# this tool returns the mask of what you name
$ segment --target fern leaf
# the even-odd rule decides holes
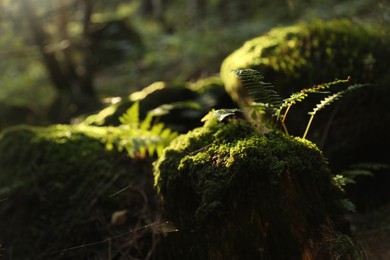
[[[341,96],[342,96],[346,93],[361,87],[365,86],[366,85],[356,84],[358,85],[354,85],[350,86],[346,89],[338,92],[326,97],[322,100],[321,100],[319,104],[317,104],[313,111],[309,112],[309,115],[313,115],[317,113],[318,111],[322,109],[326,106],[341,98]]]
[[[164,127],[164,124],[163,123],[160,123],[153,125],[151,129],[150,130],[151,134],[158,136],[160,135],[161,131],[163,131]]]
[[[287,107],[290,107],[295,104],[302,101],[307,97],[309,93],[317,93],[326,94],[330,93],[322,90],[327,89],[328,89],[333,86],[349,82],[351,78],[348,78],[344,80],[343,79],[334,81],[312,86],[312,87],[303,89],[298,92],[292,93],[289,98],[284,99],[282,104],[275,110],[275,112],[274,116],[280,116],[282,110]]]
[[[279,106],[282,102],[282,100],[278,93],[274,89],[274,87],[270,84],[263,81],[263,77],[258,70],[251,69],[244,69],[240,70],[233,70],[239,78],[243,86],[247,89],[249,94],[253,97],[255,103],[260,104],[268,104],[263,108],[269,109],[273,109]]]
[[[311,116],[307,125],[304,133],[302,138],[305,139],[312,122],[313,119],[316,113],[321,110],[326,106],[341,98],[345,93],[349,92],[368,85],[369,84],[357,84],[355,85],[350,86],[346,89],[338,92],[326,97],[322,100],[316,106],[312,111],[307,114],[311,115]]]
[[[350,212],[356,212],[356,206],[348,199],[343,199],[341,200],[340,201],[340,202],[343,208],[346,210]]]
[[[119,122],[120,120],[121,124],[130,126],[131,127],[138,128],[139,124],[139,102],[135,102],[124,114],[119,117]]]
[[[152,156],[157,153],[159,157],[163,150],[178,134],[165,127],[164,123],[153,124],[153,114],[149,113],[141,123],[139,119],[139,103],[135,102],[119,119],[121,124],[118,128],[118,134],[108,136],[105,140],[107,150],[108,149],[112,149],[114,144],[121,153],[124,149],[131,158],[138,157],[143,158],[147,155]]]
[[[340,91],[338,92],[333,94],[324,98],[324,99],[320,101],[320,103],[316,105],[316,106],[312,111],[307,114],[312,115],[314,115],[319,111],[321,110],[326,106],[339,99],[344,93],[344,91]]]
[[[141,122],[140,127],[141,130],[148,130],[150,129],[152,125],[153,115],[150,113],[149,112],[146,116],[146,118]]]

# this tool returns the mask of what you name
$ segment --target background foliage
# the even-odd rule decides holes
[[[245,41],[275,26],[291,24],[296,21],[348,17],[365,23],[384,24],[389,22],[389,4],[385,1],[364,0],[360,1],[303,1],[299,0],[257,1],[242,2],[237,0],[223,1],[216,0],[210,1],[193,0],[189,1],[154,1],[140,0],[128,1],[124,0],[108,1],[55,1],[43,0],[15,1],[1,0],[0,8],[7,11],[0,14],[0,30],[2,34],[0,41],[0,78],[1,82],[0,99],[1,104],[23,106],[33,111],[35,122],[40,124],[48,122],[47,118],[48,110],[52,110],[58,90],[53,86],[32,33],[22,11],[24,5],[29,4],[46,34],[43,46],[46,52],[53,53],[62,67],[67,66],[66,55],[70,55],[77,74],[86,69],[82,61],[84,53],[83,46],[86,40],[83,30],[86,6],[91,5],[91,13],[88,27],[91,33],[101,28],[102,24],[112,21],[125,21],[136,39],[100,42],[99,49],[103,56],[108,54],[109,60],[93,71],[93,86],[99,101],[109,96],[122,96],[146,86],[158,80],[177,81],[193,81],[201,77],[217,74],[222,60]],[[138,40],[142,43],[142,48],[135,47]],[[120,52],[110,52],[114,46]],[[75,109],[70,106],[63,109]]]

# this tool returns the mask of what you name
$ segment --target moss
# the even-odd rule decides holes
[[[296,25],[276,28],[261,36],[248,41],[225,59],[221,67],[221,76],[229,93],[231,93],[236,102],[242,102],[242,96],[237,96],[237,92],[240,87],[235,74],[230,71],[234,69],[254,68],[259,69],[263,72],[266,81],[271,82],[280,89],[281,93],[286,95],[305,87],[339,78],[346,78],[350,75],[355,82],[379,81],[387,70],[386,59],[382,58],[390,56],[389,39],[386,35],[386,30],[372,26],[365,26],[346,20],[334,20],[326,22],[318,20],[310,23],[301,23]]]
[[[20,126],[6,129],[1,133],[0,142],[0,198],[8,198],[0,203],[0,213],[2,217],[0,224],[0,242],[7,251],[7,255],[15,259],[24,259],[28,256],[38,259],[59,259],[75,257],[85,259],[100,257],[105,258],[108,254],[105,245],[100,249],[93,246],[49,254],[56,251],[106,239],[116,232],[126,232],[129,226],[111,227],[110,222],[111,214],[119,210],[128,210],[138,223],[153,221],[154,209],[150,206],[150,212],[137,215],[144,207],[148,208],[154,201],[151,178],[143,166],[137,166],[135,162],[124,155],[114,151],[107,151],[102,141],[109,130],[114,132],[114,128],[70,125],[54,125],[49,127]],[[142,183],[149,183],[149,187],[145,184],[144,194],[149,198],[150,205],[143,205],[142,200],[130,196],[135,192],[131,187]],[[147,247],[141,248],[134,256],[142,257]],[[115,248],[121,239],[111,244],[113,254],[117,254]],[[128,190],[117,193],[128,185]],[[137,224],[128,222],[128,225]]]
[[[311,127],[308,138],[319,146],[331,163],[332,170],[336,172],[345,169],[348,165],[362,161],[382,162],[386,163],[389,155],[387,147],[390,143],[388,132],[390,131],[390,112],[390,104],[388,100],[389,94],[390,71],[387,62],[390,57],[390,48],[389,27],[372,24],[361,24],[348,20],[339,20],[323,21],[319,20],[285,27],[276,28],[260,36],[246,42],[238,49],[225,59],[221,67],[221,77],[229,94],[242,108],[252,101],[246,92],[239,83],[236,75],[231,71],[236,69],[251,68],[260,70],[266,81],[273,84],[282,97],[288,97],[291,93],[316,84],[332,81],[337,78],[344,79],[351,75],[351,84],[358,83],[373,83],[373,85],[349,94],[332,106],[323,110],[317,115]],[[307,114],[320,100],[323,96],[318,95],[294,106],[290,111],[285,123],[291,135],[302,136],[309,118]]]
[[[174,250],[175,255],[169,255],[169,259],[179,259],[190,252],[190,259],[221,259],[228,256],[232,259],[279,259],[289,257],[294,258],[300,256],[303,250],[311,247],[307,241],[322,236],[317,232],[319,226],[337,222],[342,211],[339,201],[339,193],[332,184],[329,168],[326,161],[318,148],[308,141],[283,135],[277,132],[261,133],[256,128],[242,120],[234,120],[229,123],[220,123],[212,119],[203,126],[177,138],[155,164],[155,183],[163,202],[163,216],[180,230],[180,234],[176,234],[167,239],[167,251]],[[175,245],[174,249],[169,247]]]

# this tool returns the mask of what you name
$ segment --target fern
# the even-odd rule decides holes
[[[323,91],[335,85],[346,83],[350,81],[350,76],[346,79],[336,80],[331,82],[319,84],[312,87],[303,89],[299,92],[293,93],[287,99],[282,99],[276,91],[274,90],[272,85],[263,81],[263,78],[259,71],[251,69],[234,70],[240,80],[243,86],[253,98],[254,102],[248,106],[253,108],[260,113],[267,113],[280,122],[286,134],[289,134],[285,123],[286,117],[291,107],[295,104],[304,100],[309,94],[314,93],[329,94],[327,97],[325,97],[309,114],[311,115],[302,138],[306,138],[306,136],[310,127],[315,114],[326,106],[337,100],[346,93],[367,85],[356,85],[350,86],[346,89],[333,94],[328,91]],[[219,118],[225,114],[219,114]]]
[[[114,145],[120,151],[126,150],[129,156],[133,158],[138,157],[142,158],[155,155],[160,156],[163,150],[178,134],[165,127],[164,123],[153,124],[153,114],[147,114],[146,118],[142,121],[139,120],[139,103],[135,102],[119,119],[121,124],[118,128],[119,132],[112,133],[106,137],[105,141],[107,149],[113,149]]]
[[[373,162],[362,162],[364,163],[359,163],[351,165],[350,165],[348,169],[342,171],[334,176],[333,177],[333,182],[340,190],[345,191],[344,187],[349,184],[356,184],[355,179],[358,177],[362,176],[371,177],[373,178],[375,173],[379,171],[386,171],[390,170],[390,165],[388,164]]]
[[[121,125],[127,125],[131,127],[135,127],[138,128],[139,122],[139,102],[135,102],[124,114],[119,117],[119,121],[123,124]]]
[[[321,93],[326,94],[330,92],[326,92],[322,91],[325,89],[329,89],[331,86],[349,82],[350,78],[345,79],[347,80],[336,80],[332,82],[324,83],[317,85],[315,85],[309,88],[305,88],[298,92],[292,93],[290,97],[283,100],[283,102],[279,108],[275,111],[275,115],[279,119],[281,115],[282,117],[281,122],[284,123],[288,112],[292,105],[302,101],[307,97],[309,93]],[[282,116],[281,113],[284,108],[286,108],[284,113]]]
[[[267,112],[271,112],[272,113],[282,104],[282,100],[278,93],[274,89],[272,85],[263,81],[263,77],[259,71],[251,69],[245,69],[241,70],[235,70],[234,72],[236,73],[244,87],[247,89],[249,94],[254,98],[254,102],[251,106],[256,108],[263,109]]]
[[[364,86],[365,85],[358,84],[356,85],[354,85],[350,86],[346,89],[333,94],[326,97],[322,100],[321,100],[319,104],[317,104],[315,108],[310,112],[307,114],[311,115],[311,116],[304,132],[303,137],[305,139],[312,122],[316,113],[321,110],[326,106],[341,98],[344,94],[351,91]]]

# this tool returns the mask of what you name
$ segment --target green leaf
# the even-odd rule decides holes
[[[263,81],[263,77],[258,70],[251,69],[244,69],[240,70],[233,70],[239,78],[243,86],[247,89],[249,94],[253,97],[255,103],[267,104],[267,108],[272,110],[280,106],[282,100],[278,93],[274,89],[272,85]]]
[[[127,126],[138,128],[139,122],[139,102],[135,102],[123,115],[119,117],[119,121],[124,125],[129,125]]]
[[[164,123],[153,124],[153,113],[148,113],[145,119],[141,123],[138,117],[139,115],[139,103],[135,102],[119,119],[122,124],[116,128],[118,132],[114,136],[114,134],[107,136],[105,140],[106,148],[111,149],[115,146],[119,152],[125,150],[129,156],[133,158],[136,157],[152,156],[157,153],[157,156],[160,156],[163,150],[177,135],[177,133],[172,131],[163,124]]]
[[[237,115],[237,114],[242,111],[239,109],[217,109],[219,110],[214,110],[209,113],[200,120],[203,122],[204,122],[211,118],[215,118],[220,122],[222,122],[226,117]]]
[[[356,206],[348,199],[344,199],[340,200],[340,202],[344,209],[346,209],[348,211],[352,212],[356,212]]]

